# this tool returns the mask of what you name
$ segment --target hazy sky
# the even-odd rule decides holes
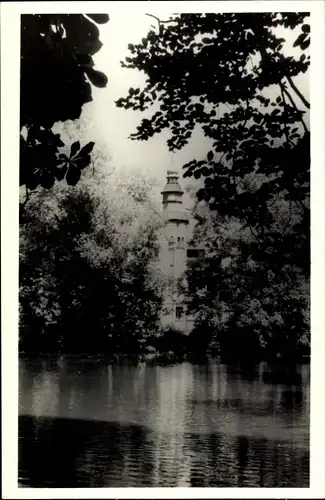
[[[112,161],[117,168],[144,170],[163,182],[168,168],[177,168],[181,173],[181,166],[188,161],[205,155],[211,142],[200,130],[195,131],[191,142],[182,150],[173,154],[169,152],[166,143],[169,133],[165,131],[146,142],[140,141],[131,141],[128,137],[130,133],[134,132],[141,119],[145,117],[145,112],[126,110],[116,107],[114,101],[121,97],[125,97],[130,86],[141,87],[144,83],[145,75],[136,70],[122,68],[120,63],[129,53],[127,47],[129,43],[138,43],[156,23],[154,19],[147,16],[142,12],[133,12],[129,17],[124,10],[110,15],[110,21],[105,25],[100,26],[100,36],[103,46],[94,58],[96,69],[104,72],[108,78],[108,83],[105,89],[93,88],[93,102],[84,107],[81,119],[86,128],[89,140],[93,139],[105,145],[112,158]],[[303,75],[298,82],[300,88],[304,94],[308,96],[308,76]],[[295,51],[292,46],[297,34],[292,34],[287,44],[286,51],[293,55]],[[151,13],[148,2],[148,11]]]

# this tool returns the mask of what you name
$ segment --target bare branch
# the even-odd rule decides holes
[[[247,222],[247,227],[249,228],[251,233],[255,239],[259,242],[261,241],[259,237],[254,231],[251,225]]]
[[[153,18],[157,21],[159,26],[163,23],[163,24],[167,23],[171,23],[176,22],[174,19],[164,20],[160,20],[157,16],[150,14],[146,13],[145,15]]]
[[[283,90],[284,94],[288,97],[293,107],[298,111],[298,109],[292,97],[285,87],[283,85]],[[300,120],[306,133],[310,132],[309,131],[302,117],[301,116]]]
[[[301,100],[305,106],[309,109],[310,109],[310,105],[309,103],[302,94],[296,86],[289,75],[286,75],[286,77],[292,88]]]
[[[151,17],[155,19],[158,23],[159,27],[161,22],[159,18],[151,14],[146,13],[145,15],[149,17]]]
[[[285,120],[284,127],[284,133],[288,144],[293,144],[289,137],[288,129],[286,121]],[[280,82],[280,86],[282,98],[284,104],[284,108],[286,112],[287,104],[285,98],[284,91],[284,87],[282,82]]]

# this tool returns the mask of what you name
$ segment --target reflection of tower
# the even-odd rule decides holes
[[[189,221],[187,210],[183,207],[183,196],[184,192],[181,187],[178,180],[179,176],[177,172],[170,170],[167,173],[167,182],[162,192],[162,197],[164,226],[160,248],[160,269],[171,281],[171,285],[165,299],[166,314],[162,318],[163,325],[171,325],[183,331],[186,331],[186,317],[181,298],[177,292],[176,282],[184,272],[186,268],[188,239],[187,232]]]
[[[146,426],[156,429],[153,449],[152,460],[154,465],[152,474],[154,486],[184,487],[189,485],[192,456],[187,451],[191,449],[188,440],[187,426],[191,424],[191,417],[188,412],[193,388],[193,366],[189,364],[181,364],[171,368],[157,367],[157,382],[154,402],[152,410],[147,413]]]

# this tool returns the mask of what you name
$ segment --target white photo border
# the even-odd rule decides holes
[[[325,442],[325,368],[325,296],[324,292],[325,276],[325,226],[324,222],[325,208],[325,197],[324,144],[325,140],[324,117],[325,105],[324,92],[325,86],[324,73],[325,51],[324,27],[325,3],[321,0],[297,1],[235,1],[176,2],[150,2],[150,11],[158,15],[167,15],[174,12],[311,12],[311,46],[310,91],[311,109],[310,118],[311,128],[311,264],[311,407],[310,430],[310,488],[98,488],[74,489],[18,488],[18,251],[18,237],[19,219],[18,215],[19,183],[19,107],[20,85],[20,15],[30,13],[78,13],[82,12],[109,13],[122,9],[125,15],[131,16],[134,11],[148,12],[149,6],[147,1],[93,2],[6,2],[1,4],[1,190],[2,264],[1,270],[2,300],[2,471],[3,499],[60,498],[267,498],[325,498],[325,462],[324,458]]]

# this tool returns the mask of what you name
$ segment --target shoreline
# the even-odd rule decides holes
[[[157,364],[172,365],[184,363],[199,364],[208,364],[212,362],[229,365],[240,366],[255,366],[265,362],[269,366],[288,367],[296,365],[306,364],[310,365],[311,357],[310,355],[301,356],[296,358],[275,358],[271,359],[255,358],[246,359],[246,360],[236,358],[217,356],[211,356],[197,357],[189,355],[180,356],[176,356],[171,353],[143,354],[137,356],[117,355],[119,354],[110,355],[106,353],[76,353],[46,352],[42,353],[18,352],[18,359],[52,360],[61,361],[90,361],[105,362],[109,364],[132,363],[140,363]]]

